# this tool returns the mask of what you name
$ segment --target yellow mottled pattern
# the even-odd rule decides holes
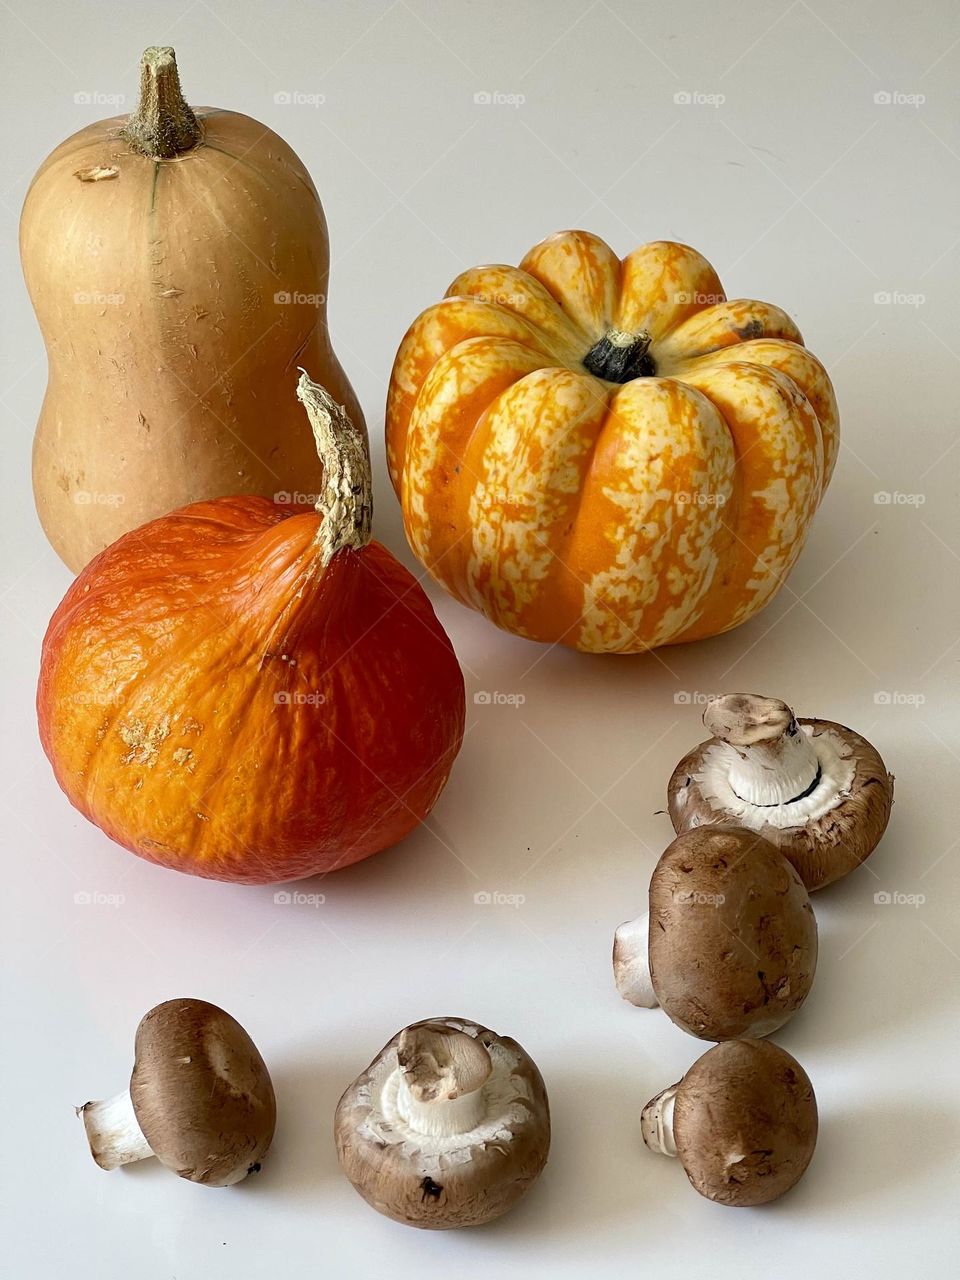
[[[727,299],[712,267],[695,249],[670,242],[649,243],[620,261],[603,241],[585,232],[561,232],[531,250],[518,268],[501,265],[473,268],[457,277],[444,300],[424,312],[408,331],[395,360],[387,407],[387,457],[411,546],[430,572],[459,599],[514,633],[595,652],[631,652],[711,636],[747,621],[771,599],[797,559],[836,459],[840,429],[831,382],[787,313],[769,303]],[[601,337],[621,333],[649,335],[653,370],[619,384],[594,377],[582,362]]]

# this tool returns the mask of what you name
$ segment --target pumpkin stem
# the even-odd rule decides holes
[[[630,333],[614,328],[596,342],[583,359],[583,366],[593,375],[608,381],[623,384],[638,377],[655,375],[656,367],[649,350],[652,338],[647,332]]]
[[[140,65],[140,96],[138,104],[121,131],[121,135],[135,151],[151,159],[172,159],[196,146],[202,137],[201,125],[183,97],[173,48],[151,46],[144,51]]]
[[[313,381],[302,368],[296,394],[305,407],[323,469],[323,488],[315,507],[323,517],[317,535],[321,564],[325,568],[336,553],[347,547],[359,550],[370,541],[372,525],[372,480],[370,462],[365,437],[352,422],[343,406],[338,405],[325,389]]]

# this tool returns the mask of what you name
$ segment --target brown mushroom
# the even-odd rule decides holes
[[[817,925],[806,890],[795,869],[764,837],[740,827],[701,826],[677,837],[661,856],[650,880],[649,915],[621,926],[615,935],[613,965],[618,991],[631,1003],[651,1008],[660,1005],[673,1022],[691,1034],[709,1040],[768,1035],[787,1022],[805,1001],[813,983],[817,956]]]
[[[735,823],[761,833],[793,863],[811,893],[857,868],[876,847],[887,825],[893,800],[893,780],[875,747],[844,725],[817,719],[797,720],[789,707],[779,700],[744,694],[729,694],[714,699],[707,705],[702,721],[713,737],[697,746],[676,767],[668,785],[669,814],[677,833],[710,823]]]
[[[415,1024],[397,1034],[342,1096],[335,1114],[335,1134],[340,1163],[346,1177],[373,1208],[397,1221],[417,1227],[439,1229],[480,1225],[512,1209],[539,1176],[547,1159],[550,1140],[549,1108],[545,1088],[536,1064],[516,1042],[465,1019],[444,1016]]]
[[[276,1122],[276,1104],[271,1080],[261,1055],[245,1030],[226,1011],[204,1001],[184,998],[167,1001],[150,1010],[139,1023],[135,1040],[135,1060],[129,1090],[105,1101],[89,1102],[80,1108],[92,1155],[99,1166],[108,1170],[152,1156],[183,1178],[211,1186],[233,1185],[255,1170],[271,1144]]]
[[[770,1041],[733,1040],[714,1046],[696,1061],[680,1082],[661,1092],[642,1109],[641,1128],[644,1142],[655,1153],[678,1157],[693,1188],[706,1198],[727,1206],[756,1206],[776,1199],[795,1185],[810,1163],[817,1140],[818,1116],[814,1091],[805,1071],[790,1054]]]

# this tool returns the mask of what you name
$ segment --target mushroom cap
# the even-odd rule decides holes
[[[691,1184],[700,1194],[720,1204],[735,1206],[759,1205],[774,1200],[794,1186],[809,1165],[816,1143],[818,1128],[817,1104],[811,1082],[803,1069],[791,1055],[772,1042],[746,1039],[724,1042],[713,1047],[693,1064],[677,1087],[673,1113],[673,1135],[679,1157]]]
[[[729,788],[717,787],[713,779],[723,753],[736,749],[714,736],[698,745],[677,764],[668,785],[668,810],[676,833],[711,823],[736,822],[760,833],[790,859],[810,893],[854,871],[876,848],[888,823],[893,801],[893,780],[876,748],[854,730],[835,722],[810,718],[796,721],[818,755],[823,773],[817,788],[801,802],[780,806],[776,814],[741,801]],[[834,782],[838,774],[843,775],[839,789]]]
[[[148,1011],[137,1028],[130,1094],[137,1121],[152,1151],[161,1163],[186,1179],[211,1186],[226,1186],[241,1180],[268,1150],[276,1127],[276,1103],[271,1079],[260,1053],[243,1027],[223,1009],[201,1000],[182,998],[167,1001]]]
[[[422,1228],[443,1229],[478,1225],[500,1216],[516,1204],[539,1176],[546,1162],[550,1141],[549,1107],[544,1083],[532,1058],[513,1040],[460,1017],[441,1017],[414,1024],[414,1028],[459,1031],[477,1040],[489,1054],[492,1070],[483,1085],[486,1113],[472,1131],[442,1138],[417,1133],[399,1117],[393,1104],[402,1069],[397,1055],[407,1028],[393,1037],[343,1095],[336,1109],[335,1134],[341,1169],[355,1188],[374,1209],[399,1222]]]
[[[803,1003],[813,983],[817,956],[817,926],[807,893],[795,868],[763,837],[742,827],[700,826],[678,836],[663,853],[650,879],[649,956],[651,982],[661,1007],[678,1026],[701,1039],[726,1040],[746,1035],[766,1036],[788,1021]]]

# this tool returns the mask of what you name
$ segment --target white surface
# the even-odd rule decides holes
[[[10,1277],[120,1277],[420,1276],[435,1269],[534,1276],[956,1275],[960,933],[957,882],[959,592],[957,398],[960,14],[953,2],[629,4],[622,0],[504,3],[198,3],[113,5],[4,3],[4,447],[3,894],[4,1245]],[[173,42],[189,98],[246,111],[282,132],[309,165],[325,202],[333,246],[332,321],[335,343],[367,412],[376,454],[377,534],[411,564],[382,462],[382,409],[391,360],[406,326],[465,266],[516,260],[543,235],[567,226],[591,228],[623,253],[655,237],[687,240],[711,258],[729,292],[785,305],[835,379],[845,438],[838,471],[799,566],[773,606],[747,627],[717,640],[635,659],[584,657],[515,640],[442,597],[437,605],[467,672],[469,735],[431,826],[394,851],[301,891],[325,894],[323,905],[275,905],[272,890],[210,884],[155,868],[115,848],[60,796],[38,745],[31,699],[43,627],[69,581],[38,529],[29,484],[29,446],[44,386],[44,351],[19,276],[14,235],[29,176],[60,138],[116,107],[74,104],[75,93],[134,95],[140,49]],[[642,1149],[638,1111],[705,1049],[654,1011],[634,1010],[616,996],[608,959],[615,926],[642,908],[647,874],[671,835],[663,794],[672,765],[699,737],[699,710],[678,695],[740,689],[783,696],[799,711],[846,721],[876,742],[898,779],[889,834],[867,868],[816,899],[822,952],[814,994],[778,1040],[802,1061],[818,1090],[823,1132],[809,1175],[787,1199],[760,1211],[729,1211],[698,1198],[677,1166]],[[338,1173],[330,1128],[339,1093],[400,1025],[433,1014],[464,1014],[520,1039],[541,1065],[554,1107],[554,1151],[541,1183],[516,1212],[488,1229],[441,1235],[405,1230],[370,1211]],[[199,1189],[148,1163],[107,1175],[92,1165],[73,1106],[126,1084],[136,1021],[156,1001],[187,993],[219,1002],[245,1023],[272,1067],[281,1111],[276,1144],[260,1175],[229,1191]],[[521,106],[474,104],[479,91],[525,95]],[[279,91],[326,96],[320,106],[275,104]],[[474,704],[476,691],[522,695],[523,704]],[[879,292],[925,295],[922,305],[874,303]],[[675,103],[680,92],[726,96],[721,106]],[[874,894],[924,895],[923,905],[875,904]],[[520,906],[474,903],[479,893],[524,896]],[[881,93],[926,95],[922,105],[874,102]],[[875,503],[877,492],[922,495],[923,503]]]

